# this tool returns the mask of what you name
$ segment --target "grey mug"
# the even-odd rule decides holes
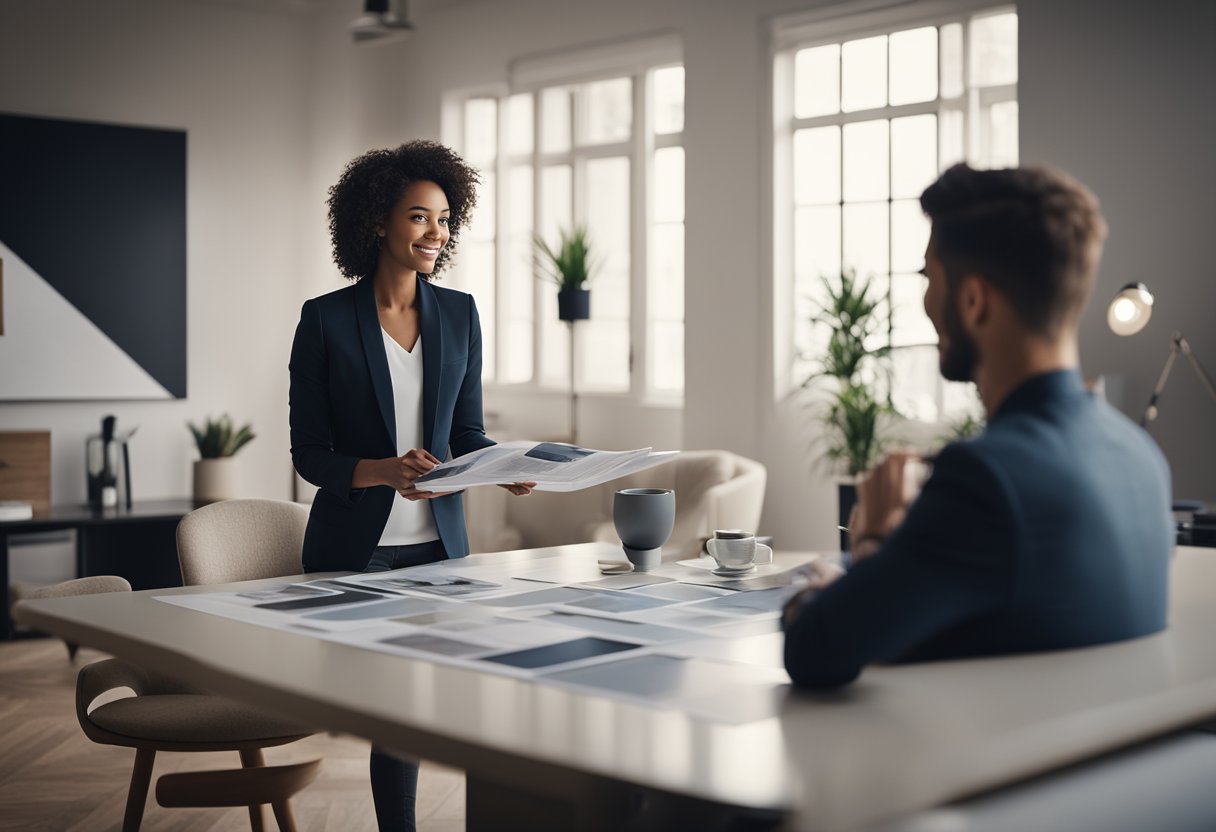
[[[613,519],[616,532],[622,542],[625,553],[636,571],[643,572],[656,568],[661,563],[661,548],[668,540],[674,526],[675,506],[675,492],[670,489],[646,488],[628,488],[615,491],[613,506]]]

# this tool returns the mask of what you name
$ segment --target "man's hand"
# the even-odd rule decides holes
[[[783,627],[788,627],[792,622],[801,608],[818,592],[842,576],[845,572],[839,565],[822,560],[816,560],[796,570],[793,578],[795,585],[803,586],[785,605],[782,616]]]
[[[906,487],[906,475],[918,473],[911,468],[922,465],[917,454],[901,450],[891,454],[858,481],[856,490],[857,500],[850,517],[849,526],[852,559],[856,562],[875,553],[886,539],[903,521],[908,507],[916,495],[916,490]]]
[[[537,483],[533,482],[519,482],[511,484],[499,484],[499,486],[516,496],[525,496],[531,494]]]

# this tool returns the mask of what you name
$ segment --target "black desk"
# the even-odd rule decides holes
[[[0,639],[11,639],[13,634],[9,605],[9,537],[13,535],[72,529],[76,531],[76,576],[118,575],[127,579],[135,590],[181,586],[181,578],[176,555],[176,526],[182,517],[202,504],[188,498],[135,502],[132,509],[118,508],[95,511],[84,505],[52,507],[49,512],[37,513],[33,518],[15,521],[0,521],[0,577],[3,589],[3,616],[0,620]]]

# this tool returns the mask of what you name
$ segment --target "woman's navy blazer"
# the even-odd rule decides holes
[[[304,479],[318,487],[305,534],[302,560],[305,571],[364,570],[381,536],[396,492],[390,487],[350,488],[357,461],[398,456],[393,391],[371,278],[364,278],[354,285],[304,302],[290,357],[290,442],[294,467]],[[482,363],[480,321],[471,295],[436,286],[419,277],[417,296],[423,352],[423,437],[425,449],[443,461],[494,444],[484,433],[481,382]],[[449,557],[464,557],[469,551],[460,493],[428,500],[440,538]]]

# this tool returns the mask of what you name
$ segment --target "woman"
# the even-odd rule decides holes
[[[300,475],[320,488],[314,499],[303,545],[304,571],[384,571],[465,556],[469,553],[461,495],[418,491],[413,481],[443,460],[494,444],[484,433],[481,385],[481,333],[475,304],[468,294],[435,286],[431,282],[448,261],[476,199],[477,174],[450,150],[433,142],[415,141],[392,150],[374,150],[352,161],[329,192],[329,223],[336,266],[354,285],[304,303],[290,358],[290,433],[293,462]],[[372,750],[371,767],[373,796],[380,830],[413,830],[418,765]],[[503,486],[517,495],[530,493],[533,482]]]

